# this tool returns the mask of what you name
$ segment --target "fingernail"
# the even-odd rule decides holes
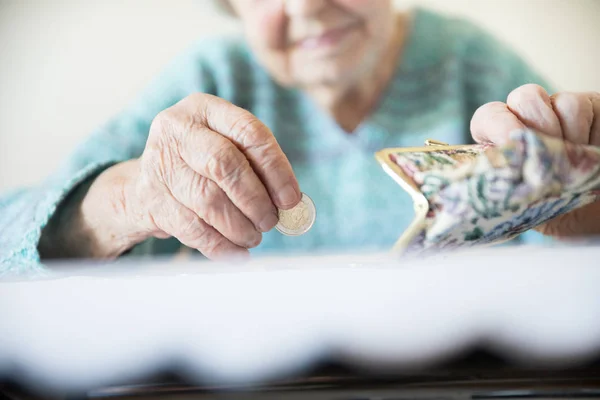
[[[276,214],[270,213],[260,222],[258,229],[262,232],[267,232],[274,228],[278,221],[278,217]]]
[[[296,205],[299,200],[299,196],[295,189],[293,185],[287,185],[280,191],[277,196],[278,202],[280,207],[290,207]]]

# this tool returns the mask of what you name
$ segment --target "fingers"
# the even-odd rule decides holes
[[[553,137],[563,137],[560,121],[553,109],[551,100],[549,95],[540,85],[529,84],[520,87],[511,92],[507,99],[507,105],[511,112],[525,125],[529,128]]]
[[[600,146],[600,93],[596,92],[592,92],[587,94],[592,104],[593,114],[593,120],[590,129],[590,135],[589,144],[596,146]]]
[[[182,169],[179,176],[180,180],[171,186],[170,190],[173,197],[196,214],[200,218],[218,231],[222,235],[238,246],[246,248],[253,248],[259,245],[262,239],[262,235],[256,229],[254,225],[232,202],[221,188],[214,182],[190,169]]]
[[[559,216],[545,224],[535,228],[545,235],[564,239],[591,236],[596,236],[600,234],[600,202],[593,203]]]
[[[506,104],[499,102],[486,103],[476,111],[471,122],[471,130],[473,137],[477,142],[484,143],[489,142],[499,144],[505,143],[509,138],[510,133],[515,130],[528,128],[547,135],[560,138],[573,143],[600,146],[600,94],[592,92],[588,93],[560,93],[550,96],[541,86],[531,84],[519,87],[509,94]]]
[[[489,143],[502,144],[508,141],[510,133],[515,130],[525,129],[525,125],[513,114],[506,104],[499,102],[493,102],[481,106],[475,113],[471,121],[471,131],[474,139],[480,143]]]
[[[190,134],[185,135],[179,147],[179,151],[184,161],[198,174],[205,177],[214,182],[220,187],[230,200],[259,231],[266,232],[272,229],[278,221],[277,212],[265,187],[242,152],[225,137],[206,128],[199,126]],[[200,196],[199,192],[190,196]]]
[[[250,164],[266,187],[271,198],[276,206],[283,209],[288,209],[296,205],[301,199],[299,186],[289,162],[269,129],[249,112],[233,105],[222,99],[212,96],[200,95],[196,97],[191,96],[188,101],[192,102],[198,113],[203,117],[208,128],[226,137],[234,143],[247,158]]]
[[[170,209],[150,212],[160,230],[179,239],[185,245],[198,249],[209,257],[218,257],[222,252],[247,253],[246,248],[256,247],[262,239],[261,231],[265,232],[272,229],[278,221],[276,205],[284,209],[294,207],[300,200],[300,190],[290,164],[269,129],[250,113],[216,97],[198,93],[188,97],[158,115],[153,122],[144,156],[150,178],[164,187]]]
[[[161,198],[161,203],[156,205],[163,210],[155,210],[152,212],[156,226],[161,230],[176,238],[186,246],[191,248],[196,249],[210,259],[215,260],[222,260],[234,258],[247,258],[249,254],[248,250],[231,242],[200,218],[192,211],[184,206],[166,192]]]
[[[562,92],[552,96],[551,100],[554,111],[559,121],[564,139],[571,142],[579,144],[588,144],[590,141],[590,129],[594,120],[594,111],[592,101],[587,94],[577,93]]]

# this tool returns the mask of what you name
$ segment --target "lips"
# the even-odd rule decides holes
[[[316,49],[325,47],[329,47],[337,45],[347,34],[349,32],[356,28],[357,24],[353,24],[342,27],[331,29],[325,31],[321,34],[314,36],[309,37],[304,39],[297,42],[297,46],[304,49]]]

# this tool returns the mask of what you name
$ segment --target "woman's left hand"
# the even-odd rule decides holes
[[[476,142],[502,144],[508,140],[510,132],[519,129],[531,128],[539,133],[561,138],[572,143],[600,146],[600,93],[595,92],[579,93],[562,92],[550,96],[541,86],[530,84],[519,87],[508,95],[506,103],[496,102],[485,104],[477,110],[471,122],[471,132]],[[569,238],[581,236],[600,235],[600,202],[596,202],[558,217],[536,228],[540,233],[560,238]]]

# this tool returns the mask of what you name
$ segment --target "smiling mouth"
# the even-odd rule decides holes
[[[348,34],[357,28],[359,23],[353,24],[338,28],[330,29],[319,35],[306,38],[296,42],[296,46],[303,49],[315,49],[333,47],[337,46]]]

